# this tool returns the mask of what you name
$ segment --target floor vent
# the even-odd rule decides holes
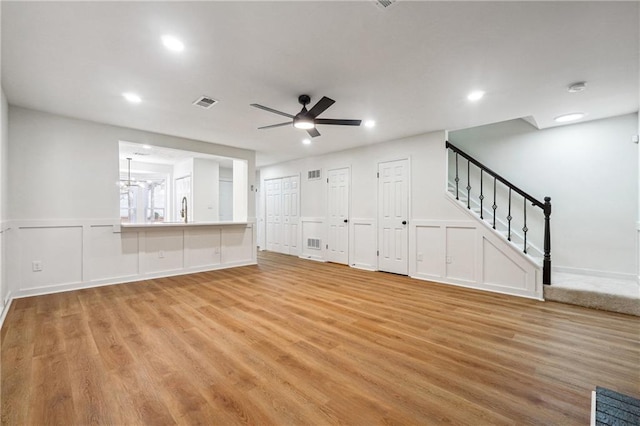
[[[193,104],[194,105],[205,109],[209,109],[213,106],[218,103],[218,101],[210,97],[206,96],[201,96],[201,97],[194,101]]]
[[[307,248],[320,250],[320,239],[316,238],[308,238],[307,241]]]

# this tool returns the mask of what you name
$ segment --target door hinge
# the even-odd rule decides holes
[[[326,244],[326,249],[328,249],[328,244]]]
[[[377,178],[379,178],[379,172],[377,172]]]
[[[327,183],[329,183],[329,178],[327,178]]]
[[[376,254],[378,257],[379,255],[379,249]]]

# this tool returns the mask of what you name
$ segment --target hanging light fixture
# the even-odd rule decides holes
[[[132,181],[131,174],[131,164],[132,158],[130,157],[126,157],[127,163],[127,178],[126,182],[124,182],[120,181],[120,188],[123,194],[128,192],[130,190]]]

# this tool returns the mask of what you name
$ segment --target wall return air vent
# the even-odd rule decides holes
[[[208,96],[201,96],[193,102],[193,105],[206,109],[210,109],[213,106],[218,103],[218,101]]]
[[[321,175],[321,170],[319,169],[317,170],[312,170],[308,171],[308,180],[315,180],[320,179]]]
[[[307,241],[307,248],[320,250],[320,239],[316,238],[308,238]]]

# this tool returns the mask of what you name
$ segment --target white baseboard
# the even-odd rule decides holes
[[[501,287],[486,284],[480,285],[472,281],[452,280],[444,280],[440,278],[428,278],[414,275],[409,277],[423,281],[429,281],[440,284],[457,286],[480,291],[484,291],[502,294],[517,297],[521,297],[540,301],[544,301],[543,297],[530,292],[517,289],[505,289]]]
[[[0,330],[1,330],[5,319],[10,309],[13,299],[12,293],[10,291],[7,296],[7,299],[4,306],[2,311],[0,314]]]
[[[364,264],[359,264],[355,263],[357,264],[351,264],[350,267],[357,269],[369,271],[374,272],[378,270],[374,267],[370,265]]]
[[[328,262],[325,259],[320,256],[310,255],[303,255],[305,254],[297,256],[302,259],[315,261],[324,263]]]
[[[579,268],[558,266],[552,266],[552,276],[554,272],[565,273],[598,277],[605,278],[618,279],[634,281],[639,281],[640,277],[633,273],[620,273],[616,272],[595,270],[583,268]]]
[[[237,262],[220,265],[197,268],[179,269],[175,273],[169,272],[155,273],[151,274],[120,277],[116,279],[104,280],[97,280],[85,282],[66,283],[61,285],[41,287],[23,290],[19,290],[12,298],[20,298],[44,295],[105,286],[132,283],[143,281],[150,279],[161,278],[184,275],[202,272],[207,272],[244,266],[257,265],[256,261],[247,261],[245,262]]]

